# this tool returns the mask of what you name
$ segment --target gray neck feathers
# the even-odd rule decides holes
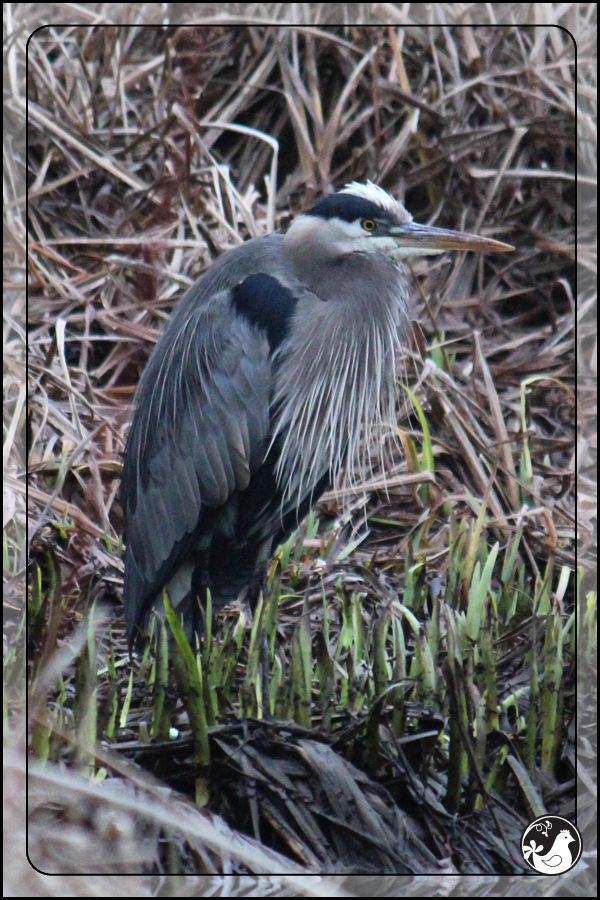
[[[297,491],[300,498],[310,491],[327,471],[336,483],[346,465],[346,486],[356,485],[373,464],[373,458],[384,467],[384,434],[394,434],[395,416],[396,353],[408,331],[408,304],[407,277],[398,265],[382,254],[355,253],[338,260],[319,260],[314,281],[309,269],[303,269],[301,280],[312,293],[306,294],[298,301],[292,337],[279,351],[283,364],[277,368],[275,403],[278,412],[274,437],[281,436],[282,448],[276,474],[281,485],[286,485],[286,500]]]

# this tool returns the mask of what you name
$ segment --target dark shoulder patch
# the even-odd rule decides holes
[[[266,274],[256,274],[247,277],[232,289],[232,304],[235,311],[246,318],[250,323],[266,332],[271,351],[275,350],[288,335],[292,317],[298,300],[289,289],[285,287],[275,278]]]
[[[306,214],[320,217],[325,219],[336,218],[349,222],[365,218],[392,219],[389,211],[384,209],[379,205],[364,198],[341,192],[323,196]]]

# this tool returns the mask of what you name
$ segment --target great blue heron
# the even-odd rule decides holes
[[[293,221],[286,234],[276,233],[253,239],[225,253],[200,277],[181,300],[144,371],[135,397],[135,411],[126,449],[122,485],[126,530],[124,603],[130,647],[137,626],[145,627],[152,606],[160,604],[166,586],[171,602],[184,616],[189,634],[203,632],[198,600],[210,587],[213,609],[223,606],[248,586],[256,598],[273,548],[285,539],[343,468],[351,479],[362,438],[394,419],[397,348],[406,342],[410,323],[408,274],[401,259],[453,249],[494,252],[514,249],[508,245],[482,237],[415,224],[404,207],[379,186],[352,183],[338,193],[327,195]]]

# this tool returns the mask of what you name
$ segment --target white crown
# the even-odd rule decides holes
[[[367,181],[366,185],[358,182],[353,182],[346,185],[339,193],[347,193],[365,199],[378,205],[384,209],[394,212],[398,209],[398,201],[389,194],[382,188],[370,181]]]

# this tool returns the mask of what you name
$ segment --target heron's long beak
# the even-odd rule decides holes
[[[503,252],[514,251],[514,247],[505,243],[472,234],[443,229],[427,225],[422,225],[413,222],[399,226],[391,226],[389,232],[396,242],[400,251],[406,249],[406,255],[422,255],[439,253],[449,250],[457,250],[481,252]]]

